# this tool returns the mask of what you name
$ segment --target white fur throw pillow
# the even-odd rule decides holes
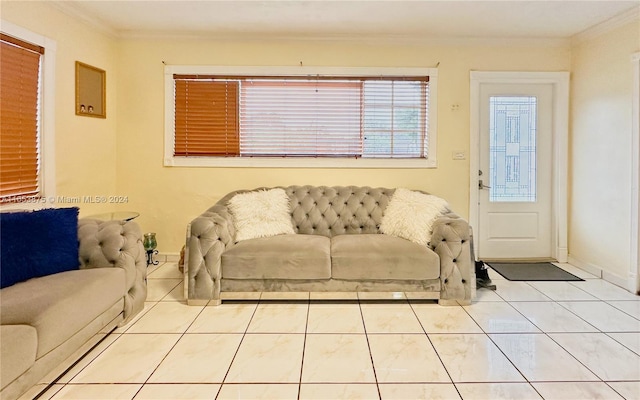
[[[381,221],[380,230],[382,233],[406,239],[422,245],[428,245],[431,238],[432,229],[432,225],[436,218],[448,209],[448,205],[446,201],[436,196],[421,193],[402,188],[398,188],[394,193],[385,211]]]
[[[236,230],[236,242],[250,239],[273,236],[283,234],[291,234],[295,233],[292,225],[289,201],[289,198],[283,189],[271,189],[237,194],[230,199],[228,206],[233,217]]]

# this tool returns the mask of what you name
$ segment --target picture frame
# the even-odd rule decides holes
[[[75,111],[76,115],[97,118],[106,118],[106,72],[103,70],[76,60],[76,98]]]

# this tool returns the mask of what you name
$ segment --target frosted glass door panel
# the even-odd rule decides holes
[[[537,182],[536,175],[536,133],[537,111],[537,98],[533,96],[491,96],[489,100],[490,112],[489,136],[490,142],[489,148],[490,152],[489,161],[490,187],[489,202],[535,202]]]

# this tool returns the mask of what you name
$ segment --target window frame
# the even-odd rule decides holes
[[[164,147],[164,166],[177,167],[254,167],[277,168],[437,168],[437,68],[431,68],[322,67],[249,67],[166,65],[164,69],[165,79],[165,124]],[[426,158],[359,158],[325,157],[182,157],[173,155],[175,136],[175,111],[174,74],[183,75],[217,75],[282,76],[315,76],[320,75],[339,76],[406,76],[429,75],[428,121],[427,134],[428,147]]]
[[[39,193],[37,199],[27,199],[23,201],[7,202],[0,205],[0,210],[25,209],[37,209],[56,206],[56,184],[55,179],[56,175],[55,154],[55,72],[56,50],[57,46],[56,41],[4,20],[0,20],[2,33],[15,37],[27,42],[43,47],[45,50],[42,56],[40,76],[40,89],[39,142],[40,160],[38,177],[39,183]]]

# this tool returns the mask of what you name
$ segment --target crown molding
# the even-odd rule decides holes
[[[607,33],[617,28],[632,22],[632,21],[640,19],[640,6],[636,6],[603,22],[597,24],[571,37],[571,44],[576,45],[588,40],[592,39]]]
[[[55,0],[47,2],[49,4],[63,13],[87,25],[112,38],[120,38],[121,36],[117,30],[103,21],[81,10],[72,2],[61,0]]]
[[[128,31],[120,33],[120,38],[136,40],[194,40],[232,42],[273,42],[332,43],[347,43],[401,45],[440,46],[456,46],[460,47],[469,46],[523,47],[569,47],[571,43],[569,38],[512,38],[490,37],[431,37],[416,35],[318,35],[299,36],[276,34],[237,34],[214,32],[194,32],[170,33],[159,31],[154,32]]]

